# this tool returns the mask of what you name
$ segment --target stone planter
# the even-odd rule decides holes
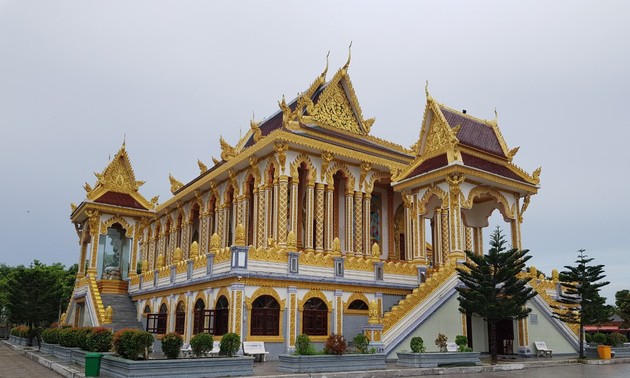
[[[432,352],[430,353],[397,353],[398,358],[397,365],[401,366],[421,368],[451,365],[480,365],[480,352]]]
[[[71,358],[72,363],[77,364],[83,366],[85,366],[85,355],[90,352],[85,351],[81,349],[72,349]]]
[[[52,355],[53,353],[54,348],[57,347],[57,344],[51,344],[44,342],[42,342],[40,348],[40,352],[48,355]]]
[[[68,363],[72,362],[72,355],[73,351],[80,351],[80,349],[78,348],[74,348],[66,347],[59,345],[58,345],[53,348],[53,356],[59,359],[64,362]]]
[[[18,344],[17,343],[17,337],[13,335],[10,335],[9,339],[9,343],[10,343],[14,345]]]
[[[101,362],[101,375],[105,375],[118,378],[135,377],[171,377],[176,376],[190,378],[213,377],[248,376],[254,374],[253,369],[254,357],[236,357],[226,358],[222,357],[212,358],[199,358],[146,360],[134,361],[125,359],[112,355],[104,355]]]
[[[612,352],[615,358],[626,358],[630,357],[630,347],[613,347],[612,350]]]
[[[386,354],[378,353],[380,354],[356,354],[334,355],[312,355],[308,356],[298,355],[279,355],[279,359],[278,370],[282,372],[295,373],[312,373],[327,372],[350,371],[383,370],[386,368],[385,360]]]

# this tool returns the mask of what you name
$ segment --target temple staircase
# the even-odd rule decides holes
[[[421,325],[435,310],[441,306],[456,293],[455,289],[460,282],[456,271],[457,262],[452,262],[443,266],[436,272],[431,275],[426,281],[391,308],[391,310],[385,313],[383,319],[383,333],[382,340],[384,344],[384,352],[388,353],[393,350]]]
[[[124,328],[142,329],[142,323],[137,320],[137,309],[135,304],[127,294],[101,294],[102,303],[105,308],[111,305],[113,312],[113,320],[112,324],[114,331]]]

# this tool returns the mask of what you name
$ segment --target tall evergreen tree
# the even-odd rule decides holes
[[[621,318],[623,322],[620,327],[626,328],[630,328],[630,291],[626,289],[627,290],[622,290],[617,292],[615,296],[616,300],[615,304],[617,308],[616,312]]]
[[[525,263],[532,257],[526,255],[529,250],[506,249],[506,242],[498,226],[491,236],[489,253],[485,255],[476,255],[466,250],[467,260],[462,267],[456,268],[463,286],[457,288],[459,295],[460,312],[482,316],[488,323],[488,337],[492,362],[496,364],[498,348],[496,341],[497,322],[504,319],[519,319],[527,317],[531,309],[524,307],[527,301],[537,295],[537,292],[527,285],[529,278],[518,278],[517,275],[525,269]]]
[[[59,268],[64,266],[47,266],[36,260],[29,267],[19,266],[14,269],[7,282],[8,300],[7,306],[9,314],[9,318],[12,323],[25,324],[31,329],[51,323],[57,319],[62,291],[62,281]]]
[[[558,299],[559,305],[553,306],[554,317],[566,323],[579,324],[579,352],[580,358],[584,358],[584,326],[608,321],[615,310],[610,306],[605,304],[606,299],[599,294],[601,287],[608,285],[607,281],[601,281],[605,276],[603,272],[604,265],[588,265],[593,259],[584,254],[585,250],[581,248],[574,266],[565,266],[566,269],[559,274],[559,278],[563,290]]]

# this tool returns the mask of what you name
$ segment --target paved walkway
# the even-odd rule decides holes
[[[35,362],[23,355],[21,351],[11,349],[6,343],[0,343],[0,377],[23,378],[41,377],[42,378],[59,378],[61,376],[48,368]]]
[[[515,378],[520,377],[563,378],[586,377],[597,376],[602,378],[615,377],[630,377],[630,358],[611,360],[606,361],[596,360],[589,361],[590,364],[578,364],[575,356],[564,356],[549,358],[540,358],[536,357],[526,358],[507,356],[499,359],[499,363],[493,366],[489,365],[489,360],[482,359],[483,366],[421,369],[397,367],[395,363],[387,363],[387,370],[343,373],[299,374],[284,374],[277,371],[278,361],[258,362],[254,363],[254,377],[275,378],[297,377],[310,378],[324,377],[332,378],[393,377],[417,377],[431,375],[439,375],[445,378],[450,377],[458,377],[462,374],[478,373],[470,377],[479,378]],[[2,340],[0,344],[0,377],[23,378],[27,377],[48,378],[68,377],[73,378],[80,378],[84,377],[82,366],[61,363],[54,357],[41,354],[36,349],[23,351],[23,347],[15,347]],[[606,366],[592,366],[604,362]],[[544,367],[544,369],[534,369],[538,367]]]

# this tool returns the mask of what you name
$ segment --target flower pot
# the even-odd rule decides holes
[[[598,354],[600,359],[611,359],[611,346],[605,345],[598,345]]]

